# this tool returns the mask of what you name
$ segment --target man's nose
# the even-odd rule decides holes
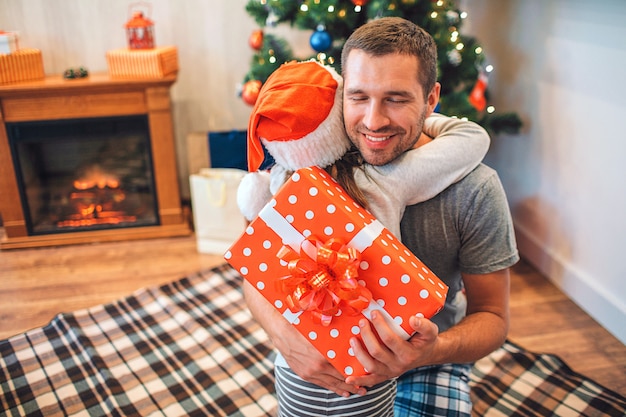
[[[364,117],[363,122],[367,129],[371,131],[376,131],[388,125],[389,123],[389,118],[386,113],[383,104],[373,101],[371,101],[366,111]]]

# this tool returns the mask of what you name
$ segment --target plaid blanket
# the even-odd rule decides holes
[[[273,384],[272,350],[266,335],[247,312],[240,289],[241,277],[226,264],[157,288],[144,289],[116,302],[58,316],[47,325],[0,342],[0,416],[273,416],[276,408]],[[476,364],[471,382],[477,416],[626,415],[626,402],[624,398],[573,372],[554,356],[531,354],[508,342],[502,348]]]
[[[571,370],[561,359],[554,355],[531,353],[512,343],[508,340],[501,348],[475,363],[472,371],[470,384],[473,404],[473,415],[480,416],[601,416],[626,416],[626,399],[618,394]]]
[[[143,290],[117,302],[58,316],[49,325],[0,342],[0,409],[3,415],[59,416],[272,416],[276,403],[273,393],[273,365],[270,346],[264,332],[250,317],[239,289],[240,279],[235,271],[226,266],[197,274],[165,286]]]

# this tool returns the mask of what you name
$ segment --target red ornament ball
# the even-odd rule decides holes
[[[354,5],[359,6],[363,6],[369,1],[367,0],[351,0]]]
[[[249,38],[248,42],[250,47],[255,50],[260,50],[262,47],[264,38],[264,34],[262,30],[258,29],[260,30],[257,30],[253,31]]]
[[[244,102],[251,106],[254,105],[258,97],[262,84],[261,80],[250,80],[243,85],[241,96]]]

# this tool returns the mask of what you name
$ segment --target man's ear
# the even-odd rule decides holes
[[[427,117],[431,115],[436,107],[439,101],[441,88],[441,84],[437,81],[429,93],[427,99],[427,104],[428,108],[427,113]]]

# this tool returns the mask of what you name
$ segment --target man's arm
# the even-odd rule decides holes
[[[411,369],[422,366],[447,363],[466,363],[478,360],[499,347],[505,341],[509,325],[509,268],[484,275],[463,275],[468,303],[466,316],[461,322],[438,335],[437,327],[432,321],[411,316],[410,325],[417,332],[409,340],[405,340],[395,334],[380,315],[372,315],[371,323],[364,319],[360,321],[362,344],[358,338],[351,338],[351,344],[361,364],[369,371],[370,375],[346,378],[347,383],[362,386],[370,386],[401,374]],[[371,326],[375,328],[380,340],[376,336]]]
[[[337,394],[345,397],[351,394],[364,394],[366,389],[357,387],[345,383],[343,375],[339,372],[289,323],[282,316],[248,281],[244,280],[243,285],[244,297],[253,316],[266,331],[275,347],[279,350],[293,371],[305,380],[330,390]]]

